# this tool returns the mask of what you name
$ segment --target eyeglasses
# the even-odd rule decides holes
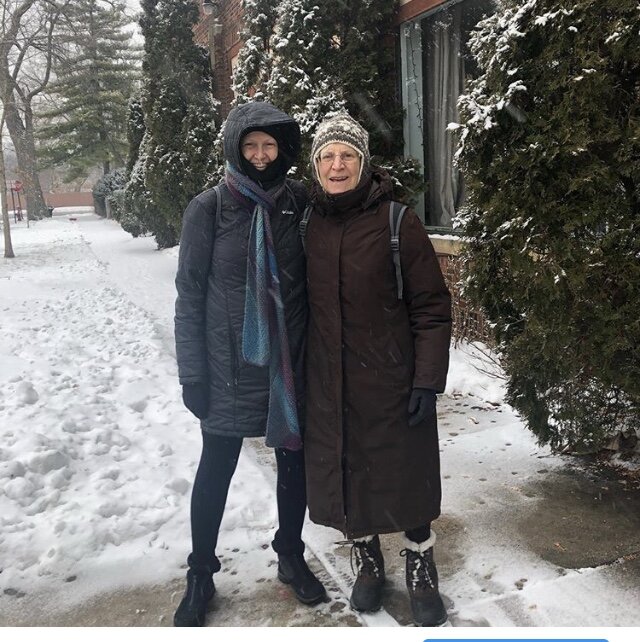
[[[324,152],[319,155],[318,159],[321,163],[329,165],[334,163],[335,159],[339,158],[342,163],[349,164],[355,162],[359,160],[359,156],[354,152],[343,152],[339,153],[329,152]]]

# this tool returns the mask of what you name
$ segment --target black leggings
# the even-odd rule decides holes
[[[203,432],[203,448],[193,487],[191,505],[192,554],[189,558],[190,567],[207,567],[215,572],[220,570],[220,563],[215,554],[220,526],[231,480],[236,468],[242,444],[242,438],[224,437]],[[273,548],[278,554],[303,553],[304,547],[301,536],[306,507],[306,497],[304,459],[303,451],[291,451],[283,449],[275,449],[277,468],[277,503],[279,526],[272,543]]]

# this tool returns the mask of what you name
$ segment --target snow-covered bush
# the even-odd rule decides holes
[[[117,189],[110,193],[105,199],[110,215],[116,221],[120,222],[126,214],[124,207],[124,200],[125,194],[124,189]]]
[[[108,197],[109,203],[113,217],[121,226],[123,230],[135,237],[146,235],[149,231],[141,220],[125,207],[125,190],[118,190]]]
[[[483,307],[494,328],[508,378],[508,400],[521,413],[536,436],[553,447],[580,451],[597,449],[614,435],[640,432],[640,84],[640,6],[636,0],[505,0],[497,14],[482,22],[471,43],[482,73],[460,100],[462,122],[459,157],[468,185],[468,202],[461,217],[465,233],[471,240],[467,256],[466,294]]]
[[[97,214],[104,217],[107,216],[106,201],[114,191],[123,189],[126,183],[126,169],[120,168],[102,176],[95,184],[92,191],[94,206]]]
[[[144,115],[142,108],[141,98],[139,94],[135,94],[130,98],[128,106],[127,135],[128,150],[127,165],[127,172],[130,174],[139,156],[140,148],[145,132]]]
[[[418,200],[419,195],[424,189],[424,180],[420,163],[416,159],[399,157],[389,160],[379,157],[373,156],[372,162],[388,171],[393,181],[394,187],[394,198],[411,206],[415,206]]]

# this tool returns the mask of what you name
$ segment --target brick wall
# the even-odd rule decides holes
[[[194,37],[197,42],[208,48],[211,53],[211,58],[213,82],[213,94],[220,102],[220,115],[224,119],[229,111],[234,97],[231,87],[232,61],[238,53],[241,47],[240,32],[242,25],[242,0],[218,0],[218,9],[211,15],[207,16],[201,11],[201,19],[194,29]],[[215,28],[216,20],[219,26]]]
[[[93,206],[93,197],[92,192],[73,192],[59,193],[45,192],[44,195],[45,201],[49,206],[56,207],[66,207],[89,206]]]
[[[200,0],[200,18],[198,22],[193,29],[194,37],[195,42],[203,46],[208,47],[209,42],[208,41],[209,17],[204,14],[202,7],[202,0]]]

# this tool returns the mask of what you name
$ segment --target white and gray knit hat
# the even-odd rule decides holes
[[[369,136],[367,131],[345,111],[333,117],[326,119],[318,126],[312,143],[311,156],[311,162],[315,176],[319,179],[317,172],[316,162],[322,150],[330,144],[339,143],[348,145],[355,149],[360,156],[361,160],[359,179],[365,167],[369,165],[370,157],[368,144]]]

